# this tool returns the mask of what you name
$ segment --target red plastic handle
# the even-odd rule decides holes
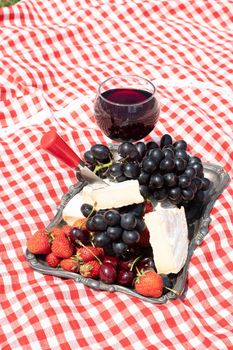
[[[43,136],[40,143],[41,147],[42,148],[69,166],[73,168],[75,168],[80,164],[81,160],[68,145],[57,133],[55,130],[51,130],[43,135]]]

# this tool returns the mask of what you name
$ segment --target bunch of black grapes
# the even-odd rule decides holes
[[[89,232],[91,232],[91,239],[94,245],[95,246],[104,248],[105,252],[110,255],[122,256],[130,252],[132,253],[132,247],[134,250],[140,239],[140,234],[147,228],[143,219],[144,209],[144,203],[141,203],[113,209],[95,211],[92,206],[88,204],[84,204],[81,206],[81,210],[84,216],[87,217],[86,227]]]
[[[142,196],[146,199],[153,199],[157,201],[169,200],[174,204],[180,206],[188,207],[191,203],[197,205],[202,205],[205,200],[205,194],[210,186],[210,180],[204,176],[202,160],[196,156],[192,156],[187,150],[187,143],[183,140],[173,141],[169,133],[162,136],[159,144],[153,141],[147,143],[141,142],[134,143],[126,142],[119,144],[117,151],[117,157],[113,157],[111,150],[106,145],[98,144],[91,147],[91,149],[84,154],[84,158],[91,170],[95,171],[97,175],[103,178],[109,178],[111,181],[120,182],[133,179],[139,180],[140,189]]]

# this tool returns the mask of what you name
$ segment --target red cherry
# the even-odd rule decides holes
[[[115,268],[117,267],[119,260],[119,258],[115,256],[106,255],[103,260],[103,264],[108,263],[112,264]]]
[[[117,280],[118,284],[124,286],[132,286],[133,281],[134,277],[134,273],[132,271],[128,270],[120,270],[118,273]]]
[[[155,269],[155,266],[154,261],[152,257],[146,257],[142,259],[137,263],[137,266],[138,270],[144,269],[144,270],[148,268],[152,268]]]
[[[100,280],[105,283],[110,284],[114,283],[115,279],[116,281],[117,274],[116,269],[112,264],[108,262],[108,263],[106,262],[100,266],[99,275]]]
[[[81,229],[77,227],[73,227],[71,230],[71,239],[74,241],[72,242],[78,241],[82,241],[80,242],[86,245],[89,239],[89,236],[88,232]]]
[[[127,260],[120,260],[119,263],[119,268],[123,270],[130,270],[131,266],[131,265],[133,262],[135,258],[134,257]]]

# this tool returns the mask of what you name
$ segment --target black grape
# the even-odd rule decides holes
[[[119,241],[121,242],[116,242],[112,243],[112,248],[114,252],[116,255],[120,255],[124,254],[127,250],[128,249],[128,245],[126,243]]]
[[[121,216],[119,212],[117,210],[111,209],[112,210],[107,210],[104,214],[104,218],[106,223],[110,226],[114,226],[120,224]]]
[[[145,156],[147,148],[146,150],[146,146],[144,142],[137,142],[135,145],[136,148],[138,152],[140,159],[141,159]]]
[[[149,182],[150,178],[150,174],[149,174],[146,172],[142,170],[141,170],[140,174],[138,178],[139,184],[142,185],[147,185]]]
[[[196,177],[192,180],[195,184],[197,189],[198,190],[202,189],[202,179],[198,177]]]
[[[192,156],[191,158],[190,156],[189,163],[191,165],[195,163],[200,163],[201,164],[202,163],[200,158],[196,156]]]
[[[191,182],[190,186],[194,193],[196,193],[197,189],[197,187],[195,179],[192,179]]]
[[[159,147],[157,143],[153,141],[149,141],[146,145],[146,149],[149,150],[159,148]]]
[[[164,184],[164,179],[162,175],[158,173],[159,174],[155,174],[151,175],[149,184],[149,188],[151,189],[162,188]]]
[[[110,159],[111,157],[111,153],[108,147],[104,145],[100,144],[96,144],[92,146],[90,150],[91,153],[94,157],[96,159],[99,161],[106,161],[106,159]]]
[[[185,175],[180,175],[178,179],[179,185],[181,188],[185,188],[189,186],[190,186],[191,182],[191,178],[189,176]]]
[[[168,191],[168,198],[174,201],[178,201],[177,202],[181,200],[181,188],[179,187],[173,187],[175,188],[170,188]]]
[[[160,163],[160,170],[163,172],[167,172],[167,173],[172,171],[175,167],[175,163],[173,159],[169,158],[164,158]]]
[[[163,152],[165,157],[168,158],[172,158],[173,159],[175,155],[175,154],[171,149],[167,148],[163,148]]]
[[[192,168],[195,169],[198,177],[202,177],[204,176],[203,171],[203,165],[200,163],[194,163],[193,165],[192,163]]]
[[[189,156],[186,152],[186,151],[182,149],[177,149],[179,150],[176,150],[175,154],[176,158],[182,158],[186,160],[187,161],[189,161]]]
[[[111,165],[110,166],[108,170],[108,174],[112,177],[114,178],[117,177],[121,176],[123,173],[122,168],[123,170],[123,164],[119,163],[114,163]]]
[[[107,226],[107,224],[105,220],[103,215],[98,213],[94,215],[92,219],[92,226],[94,229],[94,231],[102,231],[106,230]]]
[[[127,163],[123,165],[123,172],[124,176],[125,176],[130,179],[137,179],[140,173],[140,168],[138,164],[134,163]]]
[[[205,191],[209,189],[210,185],[210,180],[207,178],[203,178],[201,179],[202,183],[202,190]]]
[[[165,145],[172,145],[172,137],[168,134],[164,134],[161,139],[160,142],[160,146],[161,150]]]
[[[139,187],[141,195],[145,198],[148,198],[149,194],[149,190],[148,186],[144,185],[140,185]]]
[[[86,218],[90,216],[91,214],[92,216],[96,213],[93,209],[93,206],[89,204],[85,203],[83,204],[82,204],[80,209],[82,213]]]
[[[192,168],[194,167],[188,166],[185,170],[184,174],[193,179],[196,175],[197,173],[196,169]]]
[[[151,174],[155,171],[157,167],[157,163],[151,158],[145,158],[142,163],[142,167],[144,171],[150,174]]]
[[[178,150],[182,150],[186,151],[187,149],[187,143],[183,140],[179,140],[177,141],[173,144],[177,151]]]
[[[166,186],[171,187],[172,187],[176,186],[177,182],[177,176],[173,173],[168,173],[164,175],[164,182]]]
[[[94,165],[96,164],[96,160],[94,156],[91,152],[90,150],[89,150],[85,152],[84,155],[84,160],[89,164]]]
[[[131,160],[137,160],[139,156],[139,155],[138,151],[136,147],[133,143],[129,142],[123,142],[118,148],[118,152],[121,157],[130,159]]]
[[[153,149],[151,150],[149,156],[150,154],[150,158],[154,160],[157,164],[159,164],[161,160],[165,157],[164,153],[161,149],[157,148],[158,149]]]
[[[130,211],[138,218],[142,217],[144,213],[144,203],[138,203],[140,204],[135,204],[130,206]]]
[[[179,158],[175,158],[175,170],[180,173],[184,171],[185,170],[187,165],[187,161],[185,159],[178,157]]]
[[[111,241],[112,240],[108,237],[107,232],[99,232],[95,234],[93,238],[93,242],[96,247],[104,247],[108,245]]]
[[[87,230],[91,232],[95,230],[95,225],[93,223],[93,217],[91,217],[87,219],[86,226]]]
[[[134,229],[137,223],[137,220],[134,214],[132,213],[126,213],[121,215],[121,223],[120,223],[122,228],[126,230],[130,230]]]
[[[137,223],[135,227],[135,230],[139,232],[143,232],[145,230],[146,226],[146,225],[143,219],[137,219]]]
[[[109,226],[107,229],[107,236],[113,241],[118,240],[121,236],[123,231],[121,227],[117,226]]]
[[[122,236],[122,238],[123,242],[129,245],[130,245],[134,244],[138,242],[140,238],[140,235],[138,231],[134,230],[124,230]]]
[[[182,198],[185,200],[191,201],[194,197],[194,193],[191,187],[187,187],[187,188],[182,189]]]

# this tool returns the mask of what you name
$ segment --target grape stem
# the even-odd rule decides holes
[[[96,174],[99,170],[103,168],[107,168],[111,166],[113,163],[112,159],[109,163],[98,165],[95,166],[95,168],[93,172]]]

